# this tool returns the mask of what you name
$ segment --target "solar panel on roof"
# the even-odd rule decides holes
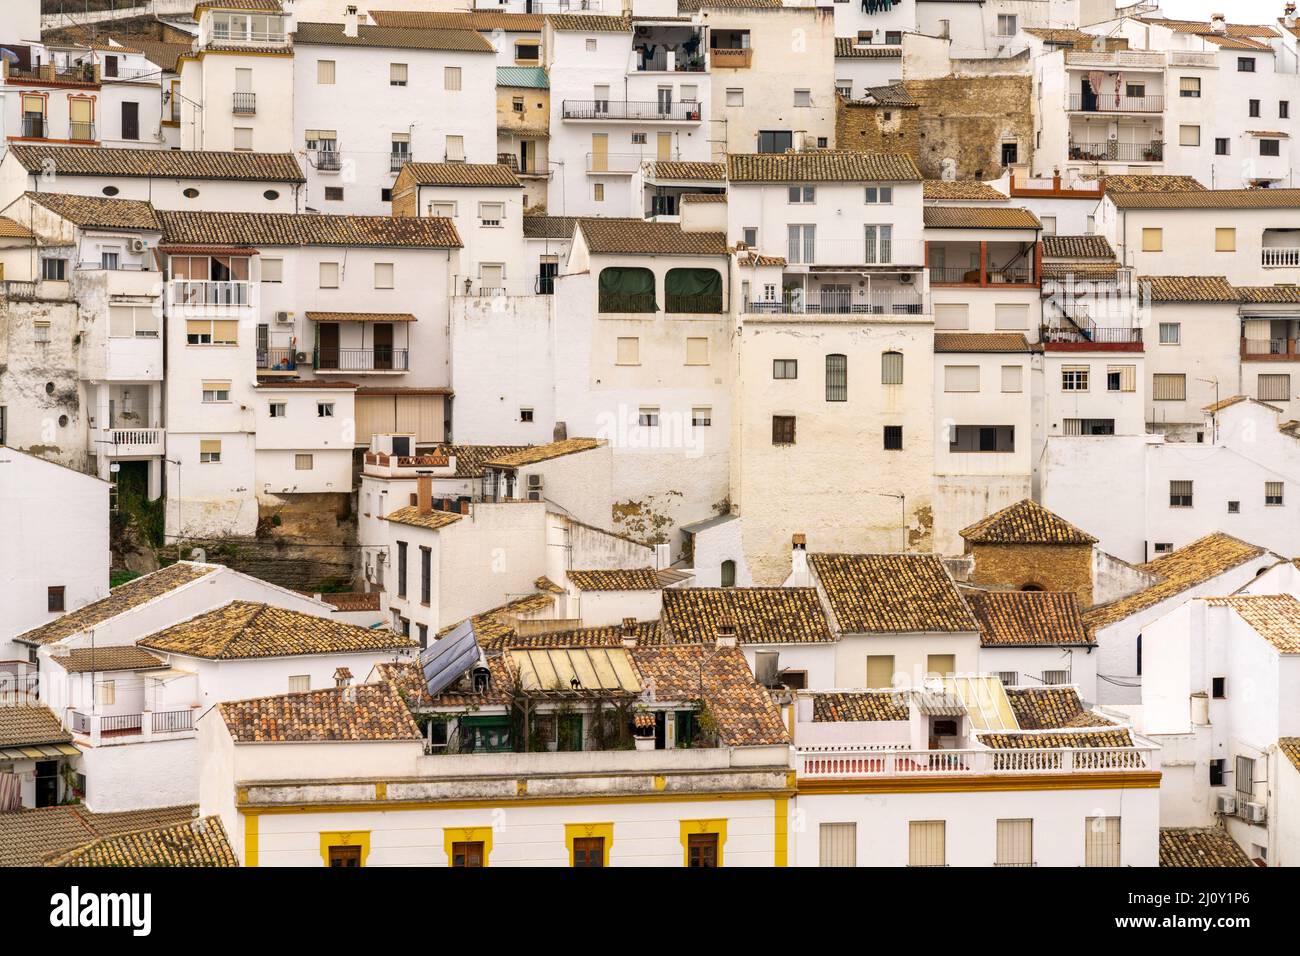
[[[435,697],[465,674],[480,658],[481,652],[471,621],[467,620],[456,626],[419,655],[418,661],[430,695]]]

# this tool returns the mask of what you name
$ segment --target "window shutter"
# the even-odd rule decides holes
[[[949,392],[978,392],[980,388],[980,366],[944,366],[944,391]]]
[[[946,861],[945,848],[945,821],[912,821],[909,825],[909,866],[944,866]]]
[[[708,348],[708,339],[703,337],[688,337],[686,341],[686,365],[709,365]]]
[[[221,440],[200,440],[200,453],[220,453],[221,449]]]
[[[1023,367],[1018,365],[1001,366],[1001,390],[1005,393],[1018,393],[1023,391]]]
[[[904,358],[901,352],[884,352],[882,356],[882,384],[891,385],[902,385],[904,380]]]
[[[635,337],[619,337],[617,341],[617,349],[616,364],[623,365],[639,365],[639,339]]]
[[[819,832],[819,865],[823,867],[856,867],[856,823],[822,823]]]
[[[995,328],[1001,330],[1027,330],[1029,319],[1028,304],[995,304]]]
[[[1108,375],[1118,373],[1120,377],[1120,392],[1133,392],[1136,388],[1136,366],[1130,365],[1122,365],[1116,366],[1112,365],[1107,367]]]
[[[1000,866],[1031,866],[1033,862],[1032,843],[1032,819],[1021,819],[1017,820],[997,820],[997,849],[996,864]]]
[[[239,320],[214,320],[212,324],[213,342],[226,344],[237,343]]]
[[[1290,396],[1290,374],[1259,374],[1257,380],[1257,390],[1258,398],[1263,401],[1288,401]]]
[[[936,330],[969,330],[969,305],[965,304],[944,303],[934,305],[935,326]]]
[[[1186,377],[1182,374],[1154,374],[1153,379],[1152,400],[1182,401],[1186,400]]]

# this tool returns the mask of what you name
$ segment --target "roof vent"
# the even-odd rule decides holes
[[[633,648],[637,645],[636,628],[637,620],[633,617],[623,617],[620,634],[622,645],[626,648]]]
[[[737,646],[736,626],[730,611],[722,613],[717,624],[716,639],[716,646],[720,648]]]

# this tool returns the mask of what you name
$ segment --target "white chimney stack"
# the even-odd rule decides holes
[[[358,36],[358,8],[354,5],[350,5],[345,9],[344,24],[344,35],[350,38],[354,38]]]
[[[795,533],[792,539],[791,564],[791,571],[790,586],[806,587],[811,585],[806,547],[806,536],[801,533]]]
[[[1210,19],[1211,28],[1214,33],[1221,34],[1226,34],[1227,30],[1226,18],[1224,14],[1220,13],[1212,13]]]
[[[716,648],[737,647],[736,629],[732,615],[725,611],[719,619],[716,632]]]
[[[623,647],[628,648],[634,648],[637,646],[636,625],[636,619],[632,617],[626,617],[622,619],[621,632],[621,642]]]

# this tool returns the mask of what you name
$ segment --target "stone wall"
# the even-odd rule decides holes
[[[970,580],[976,585],[1003,586],[1022,589],[1028,586],[1043,590],[1075,591],[1083,608],[1092,605],[1092,572],[1093,562],[1091,545],[974,545],[972,549],[975,565]]]
[[[849,101],[837,96],[836,133],[836,145],[842,149],[872,151],[903,152],[916,157],[920,150],[919,127],[919,111],[914,107],[882,106],[868,104],[861,101]]]
[[[1017,164],[1031,164],[1034,138],[1031,77],[1027,75],[1003,75],[999,76],[952,76],[935,79],[908,80],[903,84],[918,104],[915,121],[917,145],[913,154],[925,178],[992,179],[1002,175],[1001,146],[1004,141],[1015,141],[1018,147]]]

